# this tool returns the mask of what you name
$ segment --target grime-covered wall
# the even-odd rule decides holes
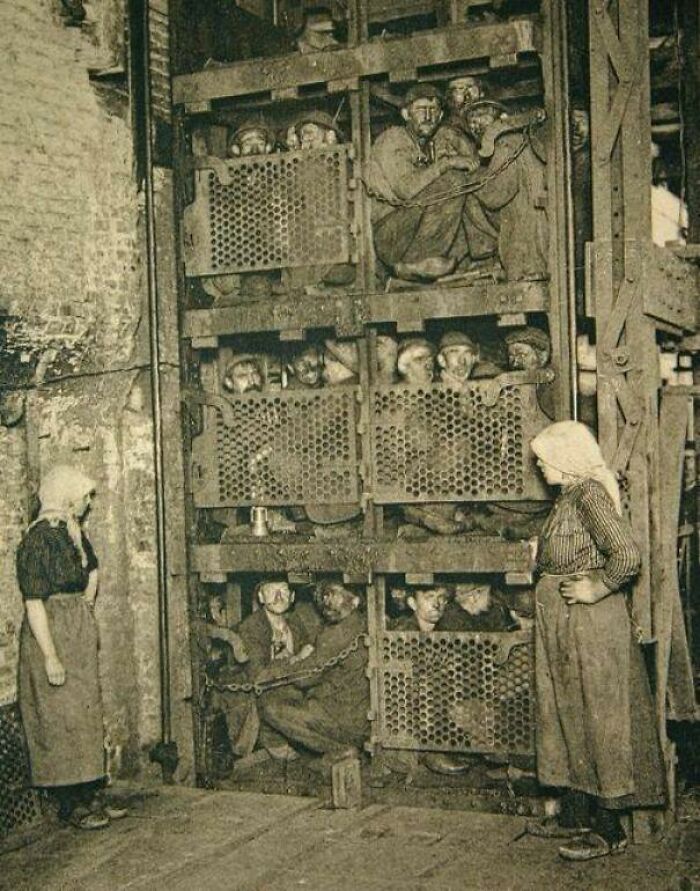
[[[14,573],[14,553],[31,506],[31,492],[42,471],[56,461],[76,463],[97,481],[98,489],[88,528],[101,564],[101,587],[96,609],[101,638],[101,668],[110,769],[121,776],[156,770],[146,753],[161,738],[153,438],[150,392],[144,205],[134,174],[134,152],[127,78],[119,76],[125,65],[123,0],[95,0],[81,4],[85,16],[71,19],[65,12],[81,6],[54,0],[0,0],[0,181],[0,228],[3,234],[0,270],[2,410],[0,435],[0,706],[16,699],[17,634],[23,613]],[[182,546],[168,530],[176,592],[170,612],[178,629],[174,646],[176,699],[174,736],[189,736],[186,616]],[[160,272],[168,287],[162,297],[172,310],[164,313],[167,406],[178,406],[174,276]],[[173,530],[181,522],[182,478],[179,462],[177,410],[169,408],[166,433],[169,444],[169,513]],[[165,172],[156,179],[161,235],[167,238],[171,200],[170,178]],[[188,743],[182,744],[180,779],[189,778]]]

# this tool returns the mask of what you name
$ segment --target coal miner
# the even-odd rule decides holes
[[[228,152],[231,157],[245,157],[269,154],[274,151],[275,139],[274,131],[263,116],[258,116],[246,119],[240,123],[229,141]]]
[[[488,582],[475,581],[455,585],[453,598],[437,626],[437,630],[444,631],[471,632],[501,632],[517,630],[520,625],[510,612],[499,591],[495,590]]]
[[[456,387],[463,386],[466,380],[492,378],[502,372],[494,363],[481,361],[480,347],[476,340],[463,332],[457,331],[448,331],[441,337],[437,361],[440,371],[440,382]]]
[[[465,111],[472,104],[484,98],[482,86],[477,78],[468,76],[451,79],[447,85],[445,96],[447,111],[447,119],[446,124],[461,133],[470,137],[465,123]]]
[[[451,273],[464,258],[481,259],[495,254],[495,234],[485,238],[482,233],[475,232],[465,213],[465,186],[470,172],[479,168],[472,143],[452,130],[442,135],[440,126],[443,114],[440,91],[432,84],[417,84],[408,90],[401,109],[405,127],[391,126],[379,136],[372,147],[369,166],[368,184],[372,195],[372,217],[375,247],[378,258],[400,278],[411,280],[436,280]]]
[[[517,371],[532,371],[549,367],[551,355],[551,343],[548,334],[544,331],[533,326],[528,326],[514,329],[506,335],[505,340],[508,356],[508,364],[510,369]],[[554,392],[551,384],[543,383],[537,386],[537,397],[539,406],[543,413],[552,421],[555,416],[555,409]]]
[[[331,115],[324,111],[312,109],[303,113],[296,118],[288,130],[287,140],[289,149],[314,150],[336,145],[345,141],[343,133]]]
[[[261,581],[254,592],[262,608],[246,618],[239,626],[238,633],[249,658],[240,674],[240,682],[258,683],[266,679],[271,666],[282,664],[291,671],[294,666],[313,652],[313,645],[320,623],[315,610],[307,603],[293,610],[295,593],[283,579]],[[253,693],[222,691],[216,695],[215,704],[225,713],[232,750],[237,757],[250,754],[258,741],[272,757],[285,758],[289,752],[285,740],[266,727],[261,727],[256,699]],[[283,686],[267,692],[272,701],[283,701],[301,697],[293,686]]]
[[[266,692],[261,698],[260,707],[263,721],[295,746],[301,746],[313,752],[336,757],[347,754],[361,746],[369,734],[368,713],[370,703],[367,675],[367,650],[362,639],[366,631],[366,618],[360,610],[360,598],[337,581],[324,580],[316,586],[314,600],[324,621],[316,639],[314,653],[297,667],[300,671],[311,675],[294,682],[298,698],[282,698]],[[354,642],[358,643],[357,648],[333,665],[326,664]]]
[[[287,389],[315,389],[321,387],[323,382],[323,353],[320,347],[316,344],[311,343],[306,345],[295,354],[287,365],[287,370],[289,374]]]
[[[410,473],[418,480],[429,466],[434,469],[440,462],[443,451],[430,417],[421,406],[404,411],[400,423],[411,432],[410,465]],[[425,338],[411,338],[400,343],[397,366],[401,380],[408,384],[425,387],[432,385],[435,369],[435,346]],[[402,504],[403,515],[409,523],[426,528],[439,534],[448,535],[456,534],[462,531],[462,526],[454,520],[456,505],[448,503]]]
[[[239,354],[228,363],[223,376],[222,386],[225,392],[235,395],[241,395],[247,392],[258,392],[262,390],[263,378],[261,363],[259,357],[249,354]]]
[[[548,249],[548,221],[544,204],[546,191],[545,160],[540,141],[533,138],[527,133],[506,132],[496,136],[493,154],[485,169],[488,179],[472,197],[480,204],[484,215],[498,231],[498,256],[508,279],[543,278],[547,273]],[[482,100],[470,106],[465,113],[468,129],[479,144],[493,125],[507,121],[508,111],[502,104],[489,100]]]

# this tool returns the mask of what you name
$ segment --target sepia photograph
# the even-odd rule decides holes
[[[700,891],[700,288],[700,0],[0,0],[0,837],[1,891]]]

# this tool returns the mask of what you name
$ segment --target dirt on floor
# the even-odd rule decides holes
[[[23,837],[25,845],[0,855],[0,888],[15,891],[84,891],[112,891],[116,889],[184,891],[267,891],[300,887],[312,891],[422,891],[540,889],[579,889],[679,891],[700,888],[700,808],[691,796],[679,820],[658,843],[633,845],[622,855],[582,864],[565,863],[557,855],[557,841],[518,837],[524,825],[524,817],[481,812],[372,804],[353,810],[332,810],[320,800],[298,796],[162,787],[138,794],[118,789],[130,802],[131,816],[95,833],[43,824]]]

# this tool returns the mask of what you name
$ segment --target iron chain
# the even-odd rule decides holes
[[[267,690],[292,684],[298,681],[310,679],[319,675],[328,669],[335,667],[343,662],[359,649],[360,643],[365,637],[364,632],[355,637],[348,646],[343,649],[320,665],[306,671],[294,672],[285,676],[255,683],[251,682],[221,684],[207,678],[205,683],[207,688],[212,688],[222,692],[252,693],[258,697]]]

